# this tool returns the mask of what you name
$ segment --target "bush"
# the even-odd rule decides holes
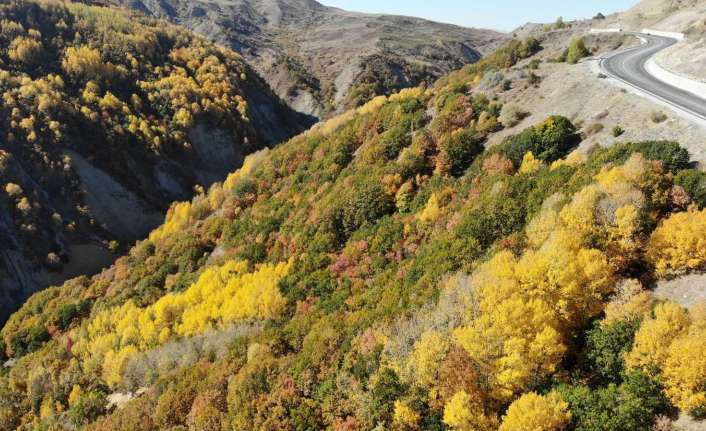
[[[620,136],[625,132],[623,128],[621,126],[617,125],[613,128],[612,133],[614,138],[615,136],[616,138]]]
[[[253,195],[257,193],[257,186],[254,181],[244,178],[237,181],[234,185],[232,191],[233,196],[242,199],[249,195]]]
[[[640,323],[636,321],[619,321],[609,325],[603,325],[597,322],[587,335],[586,355],[589,365],[589,370],[596,381],[603,384],[610,383],[620,383],[625,366],[623,357],[625,353],[631,349],[636,331]]]
[[[604,125],[600,123],[593,123],[585,129],[585,131],[586,135],[590,136],[599,133],[604,130]]]
[[[668,118],[666,114],[660,111],[653,111],[650,117],[651,119],[654,123],[661,123],[667,120],[667,118]]]
[[[506,127],[513,127],[518,124],[524,118],[525,114],[518,105],[512,103],[508,103],[503,106],[499,118],[498,118],[502,125]]]
[[[59,329],[64,330],[68,328],[74,319],[87,315],[90,311],[91,302],[86,300],[73,304],[64,304],[59,307],[55,318],[55,322]]]
[[[681,186],[691,199],[701,208],[706,208],[706,172],[694,169],[682,170],[677,174],[674,180],[675,185]]]
[[[380,183],[372,179],[366,179],[349,191],[348,195],[345,199],[338,218],[340,226],[341,232],[346,238],[363,226],[373,224],[380,218],[394,209],[394,204],[390,196],[386,194],[384,189]]]
[[[542,78],[538,75],[537,75],[533,72],[531,72],[528,77],[528,84],[535,86],[541,83]]]
[[[578,431],[623,431],[646,430],[650,428],[656,416],[669,410],[669,405],[662,393],[661,385],[640,372],[635,372],[626,376],[625,381],[619,385],[611,384],[607,387],[594,389],[584,385],[570,386],[561,386],[559,390],[563,399],[569,403],[569,407],[572,417],[573,425],[571,429]]]
[[[590,53],[585,45],[585,39],[582,37],[578,37],[571,41],[566,53],[566,61],[571,64],[575,64],[581,59],[590,55]]]
[[[469,166],[476,156],[483,152],[484,148],[482,139],[472,130],[466,130],[453,132],[445,137],[440,145],[443,156],[446,156],[449,164],[451,174],[457,176],[462,175],[467,167]]]
[[[690,156],[687,150],[681,147],[678,143],[670,141],[647,141],[643,142],[620,144],[597,152],[592,155],[590,163],[592,165],[598,166],[610,163],[617,165],[622,164],[635,153],[640,153],[647,159],[661,161],[665,169],[675,174],[682,170],[687,169],[689,165]]]
[[[559,116],[552,116],[540,124],[527,128],[519,134],[508,138],[505,142],[494,149],[507,156],[515,166],[520,166],[525,154],[531,152],[538,159],[550,163],[565,156],[580,142],[580,138],[576,133],[575,127],[567,118]]]
[[[373,394],[371,406],[372,417],[375,423],[382,422],[390,422],[392,418],[391,414],[394,410],[393,406],[396,399],[400,397],[405,390],[404,386],[400,383],[399,378],[395,372],[388,368],[384,368],[374,379],[375,380],[371,389]]]
[[[105,408],[107,403],[105,395],[100,392],[92,391],[84,394],[81,394],[76,402],[74,402],[69,411],[69,418],[74,425],[78,427],[85,425],[94,421],[105,412]]]
[[[42,347],[43,344],[51,338],[47,330],[44,326],[35,326],[18,332],[11,340],[11,346],[13,354],[12,357],[20,357],[35,351]]]

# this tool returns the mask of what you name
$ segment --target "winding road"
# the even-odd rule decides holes
[[[605,57],[600,60],[600,66],[603,73],[641,90],[665,102],[702,119],[706,119],[706,94],[697,94],[678,88],[658,79],[649,73],[646,66],[648,62],[656,53],[677,43],[676,39],[639,33],[633,33],[645,41],[639,46],[616,52]]]

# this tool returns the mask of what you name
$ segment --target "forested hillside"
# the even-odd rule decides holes
[[[536,41],[515,41],[483,60],[445,78],[432,87],[408,89],[389,97],[382,96],[272,149],[249,155],[242,168],[191,201],[173,205],[164,224],[99,276],[78,278],[34,295],[2,330],[3,349],[9,360],[0,373],[0,422],[2,429],[175,430],[563,430],[648,430],[659,416],[681,411],[701,416],[706,410],[706,306],[684,309],[676,303],[657,301],[649,291],[652,281],[706,269],[706,174],[690,168],[688,153],[673,142],[620,143],[586,152],[575,150],[582,139],[569,119],[555,115],[486,150],[484,143],[514,116],[476,90],[485,72],[509,66],[537,50]]]
[[[326,6],[314,0],[97,0],[127,7],[149,15],[172,20],[242,54],[257,70],[277,93],[296,110],[319,117],[328,117],[333,113],[360,106],[376,95],[388,95],[400,89],[417,86],[424,82],[430,83],[447,73],[469,63],[473,63],[508,39],[507,35],[492,30],[472,29],[410,17],[351,12]]]
[[[172,25],[111,9],[51,1],[11,0],[0,5],[0,233],[0,323],[33,291],[76,275],[92,273],[113,261],[114,254],[158,225],[172,201],[192,198],[194,186],[208,186],[239,166],[246,154],[275,144],[303,130],[307,122],[284,105],[238,55]]]

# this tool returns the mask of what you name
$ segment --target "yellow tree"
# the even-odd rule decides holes
[[[568,404],[562,400],[559,394],[555,392],[552,392],[545,396],[539,395],[535,393],[529,393],[525,394],[511,404],[507,412],[498,431],[552,431],[565,429],[569,424],[571,420],[571,416],[568,411]]]
[[[524,156],[520,167],[518,171],[521,174],[531,174],[537,172],[542,166],[542,161],[536,158],[532,152],[527,152]]]
[[[11,60],[23,63],[30,66],[33,65],[39,61],[43,51],[43,46],[41,42],[34,39],[22,36],[19,36],[12,41],[9,46],[8,55]]]
[[[678,274],[683,272],[702,269],[706,267],[706,209],[699,211],[693,208],[686,212],[673,214],[665,220],[661,224],[653,233],[650,240],[647,253],[648,260],[654,265],[657,275],[661,277]]]
[[[556,370],[566,350],[565,342],[567,331],[578,326],[602,310],[604,296],[611,292],[614,286],[612,270],[601,251],[581,248],[572,234],[561,229],[537,250],[530,250],[517,258],[509,252],[500,252],[480,268],[474,277],[474,286],[480,298],[478,317],[467,326],[457,329],[454,333],[456,340],[479,365],[489,382],[494,398],[504,401],[540,382],[543,378]]]
[[[668,302],[655,306],[654,317],[644,321],[635,336],[633,348],[626,357],[626,364],[631,368],[641,368],[653,374],[653,370],[659,369],[666,359],[669,353],[669,347],[672,341],[683,333],[690,325],[690,318],[686,310],[678,304],[673,302]]]
[[[669,302],[656,306],[654,317],[644,321],[636,335],[633,349],[626,357],[626,364],[631,368],[639,368],[650,374],[659,376],[664,384],[666,393],[672,403],[681,410],[689,412],[702,412],[706,410],[706,303],[695,304],[691,311],[687,311],[678,304]]]
[[[464,391],[459,391],[447,402],[444,408],[443,419],[444,423],[456,431],[479,431],[492,430],[497,428],[497,419],[492,415],[487,415],[479,398],[472,395]]]
[[[449,348],[449,343],[445,336],[437,331],[430,330],[421,335],[420,340],[415,343],[413,351],[410,357],[409,364],[417,382],[428,387],[432,386],[438,382],[438,375],[440,363],[442,362]]]
[[[692,327],[690,331],[677,339],[670,345],[669,353],[663,366],[663,376],[667,395],[674,405],[685,411],[706,411],[706,327]]]
[[[420,414],[404,402],[397,400],[394,404],[393,424],[399,429],[408,430],[414,430],[419,429],[419,423],[421,418]]]

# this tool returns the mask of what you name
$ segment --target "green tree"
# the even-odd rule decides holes
[[[667,412],[670,407],[662,392],[662,385],[640,372],[634,372],[627,375],[624,382],[619,385],[611,383],[607,387],[594,389],[586,385],[562,386],[558,389],[564,400],[568,402],[573,421],[573,429],[577,431],[629,431],[650,429],[656,416]]]
[[[639,326],[639,321],[618,321],[609,325],[602,325],[597,322],[587,335],[586,355],[590,371],[597,382],[604,383],[620,383],[625,367],[623,355],[631,349],[636,331]]]

